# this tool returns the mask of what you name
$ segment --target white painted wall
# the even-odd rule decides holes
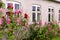
[[[42,19],[43,26],[45,22],[48,22],[48,8],[50,6],[54,8],[54,20],[58,21],[58,23],[60,22],[58,21],[58,14],[59,14],[58,11],[60,9],[60,4],[59,3],[55,3],[55,2],[43,1],[43,0],[13,0],[14,1],[20,2],[22,6],[23,11],[24,10],[24,13],[27,13],[29,15],[29,23],[32,23],[32,5],[36,4],[41,6],[41,9],[40,10],[41,10],[41,19]],[[7,1],[6,0],[2,0],[6,4]],[[12,0],[11,0],[12,1]]]

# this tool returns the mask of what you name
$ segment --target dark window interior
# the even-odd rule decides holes
[[[19,4],[15,4],[15,9],[19,9]]]
[[[50,23],[50,14],[48,14],[48,20]]]
[[[34,13],[32,13],[32,20],[34,23],[35,19],[36,14]]]
[[[50,8],[49,7],[48,12],[51,12]]]
[[[59,15],[59,22],[60,20],[60,13]]]
[[[60,9],[59,12],[60,14]]]
[[[40,7],[37,7],[37,11],[40,11]]]
[[[32,11],[36,11],[36,7],[34,6],[32,6]]]
[[[37,21],[41,20],[40,19],[40,13],[37,13]]]

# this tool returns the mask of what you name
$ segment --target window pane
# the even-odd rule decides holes
[[[59,22],[60,20],[60,13],[59,15]]]
[[[19,4],[15,4],[15,9],[19,9]]]
[[[36,16],[36,14],[34,13],[32,13],[32,20],[34,23]]]
[[[50,23],[50,14],[48,14],[48,20]]]
[[[40,7],[37,7],[37,11],[40,11]]]
[[[54,12],[54,9],[52,9],[52,12]]]
[[[40,19],[40,13],[37,13],[37,21],[41,20]]]
[[[32,6],[32,11],[36,11],[36,7],[34,6]]]
[[[60,14],[60,9],[59,12]]]
[[[48,12],[51,12],[50,8],[49,7]]]

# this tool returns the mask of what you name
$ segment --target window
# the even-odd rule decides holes
[[[54,17],[53,16],[54,12],[54,8],[50,6],[48,9],[48,22],[53,21]]]
[[[19,9],[19,4],[15,4],[15,9]]]
[[[12,4],[10,5],[14,5],[12,3],[8,3],[7,5]]]
[[[10,3],[13,4],[13,10],[19,9],[18,10],[20,9],[20,3],[19,2],[11,1],[7,1],[6,4],[6,9],[7,7]]]
[[[34,23],[36,16],[36,14],[34,13],[32,13],[32,20]]]
[[[39,22],[40,18],[40,6],[38,5],[33,5],[32,8],[32,21],[36,21]]]
[[[54,12],[54,9],[52,9],[52,12]]]
[[[40,13],[37,13],[37,21],[41,20],[40,19]]]
[[[34,6],[32,6],[32,11],[36,11],[36,7]]]
[[[59,15],[59,22],[60,20],[60,13]]]
[[[51,10],[52,9],[48,8],[48,12],[51,12]]]
[[[40,7],[37,7],[37,11],[40,11]]]
[[[48,12],[54,12],[54,9],[51,7],[49,7],[48,10]]]
[[[59,12],[60,14],[60,9]]]

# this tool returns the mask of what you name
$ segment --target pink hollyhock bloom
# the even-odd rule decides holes
[[[2,18],[0,18],[0,25],[2,25]]]
[[[5,10],[6,9],[0,8],[0,12],[4,12]]]
[[[20,22],[20,17],[18,17],[16,21],[19,22]]]
[[[26,12],[24,15],[24,19],[25,17],[27,20],[28,16]]]
[[[20,13],[24,13],[23,12],[22,8],[21,10],[19,10]]]
[[[13,4],[9,3],[7,8],[9,8],[13,9]]]
[[[6,21],[7,25],[8,24],[11,22],[9,18],[7,18]]]
[[[16,9],[15,12],[16,16],[17,14],[18,16],[19,10]]]
[[[17,25],[19,25],[20,21],[20,20],[19,16],[16,20]]]

